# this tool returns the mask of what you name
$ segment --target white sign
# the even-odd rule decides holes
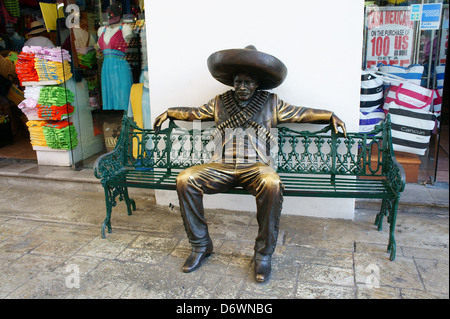
[[[410,12],[409,8],[402,9],[394,8],[371,8],[367,13],[367,19],[366,23],[367,29],[366,64],[366,68],[382,63],[386,65],[396,65],[406,67],[411,64],[411,57],[413,48],[414,28],[414,23],[410,18]]]
[[[420,21],[422,12],[422,5],[420,4],[414,4],[412,5],[411,6],[411,21]]]
[[[441,16],[442,10],[442,3],[432,3],[428,4],[423,4],[422,7],[422,12],[420,28],[422,30],[435,30],[439,29],[440,25]]]

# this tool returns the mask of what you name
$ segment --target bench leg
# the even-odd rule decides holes
[[[134,199],[129,198],[128,189],[126,186],[123,189],[123,197],[125,200],[127,207],[127,209],[128,215],[132,215],[132,211],[135,211],[136,209],[136,205]]]
[[[388,221],[390,225],[389,239],[389,243],[387,249],[388,252],[390,252],[390,260],[394,262],[396,254],[396,250],[395,233],[394,235],[397,214],[397,210],[399,202],[399,198],[397,198],[393,200],[392,201],[391,209],[389,211]]]
[[[386,217],[388,213],[389,201],[388,199],[383,199],[382,202],[380,211],[376,216],[376,218],[374,224],[378,227],[378,231],[381,231],[382,229],[383,219],[385,215]]]
[[[132,215],[132,210],[136,210],[136,205],[134,200],[129,197],[128,192],[128,188],[125,186],[114,186],[104,185],[105,196],[106,210],[106,217],[102,225],[102,231],[101,229],[102,238],[105,238],[105,232],[106,226],[108,229],[108,233],[112,233],[111,222],[111,218],[112,208],[116,206],[117,202],[115,197],[119,196],[119,200],[121,201],[125,200],[127,207],[128,215]]]
[[[108,227],[108,232],[110,233],[112,232],[111,225],[111,217],[112,207],[115,206],[115,197],[109,186],[104,186],[105,197],[106,211],[106,217],[103,222],[102,225],[101,230],[101,234],[102,238],[105,238],[105,228]]]

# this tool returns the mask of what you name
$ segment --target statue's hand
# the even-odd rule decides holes
[[[333,113],[331,117],[330,122],[331,123],[336,134],[338,134],[339,131],[338,130],[339,126],[342,130],[345,138],[347,136],[346,134],[346,130],[345,123],[338,117]]]
[[[168,119],[168,115],[167,111],[157,117],[154,123],[154,131],[158,134],[164,121],[166,121]]]

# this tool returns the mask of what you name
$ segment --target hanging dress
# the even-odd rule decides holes
[[[103,61],[101,75],[101,82],[103,109],[106,110],[127,110],[129,101],[131,87],[133,82],[131,69],[130,66],[126,60],[126,52],[128,44],[124,39],[121,25],[118,30],[111,38],[107,45],[105,42],[104,35],[107,27],[105,27],[98,41],[98,44],[103,53],[104,60]]]

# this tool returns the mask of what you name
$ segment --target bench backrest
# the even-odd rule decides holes
[[[347,133],[347,137],[343,137],[340,133],[336,135],[328,126],[318,132],[298,131],[289,127],[279,127],[277,131],[278,147],[272,153],[278,172],[285,172],[305,174],[311,173],[316,174],[362,176],[384,176],[388,170],[387,164],[393,152],[391,143],[389,115],[385,121],[376,127],[374,131],[367,133]],[[168,128],[161,130],[157,135],[153,130],[137,127],[136,123],[125,115],[122,121],[122,130],[116,148],[124,148],[122,163],[125,167],[140,169],[182,169],[195,165],[209,162],[214,150],[214,145],[210,138],[214,128],[202,130],[189,130],[181,128],[171,121]]]

